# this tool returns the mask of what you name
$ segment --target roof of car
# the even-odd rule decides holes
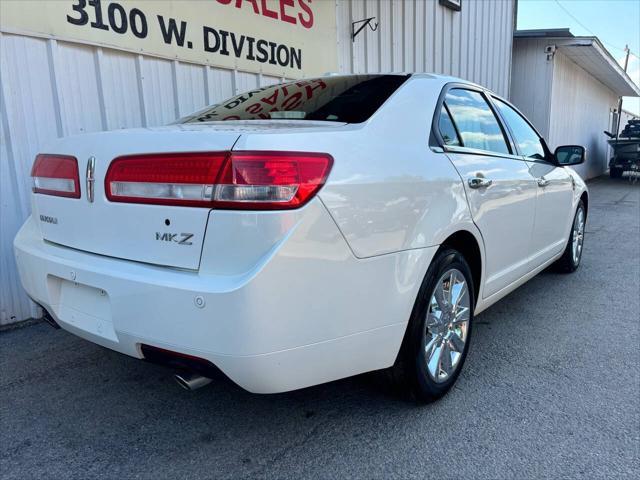
[[[335,73],[331,72],[321,76],[324,77],[347,77],[369,75],[376,76],[381,75],[406,76],[410,76],[413,78],[420,78],[438,80],[441,84],[452,83],[463,83],[475,86],[479,88],[486,89],[488,90],[488,88],[465,79],[447,75],[425,72],[377,72],[355,73]]]

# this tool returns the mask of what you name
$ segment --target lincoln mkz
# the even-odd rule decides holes
[[[32,214],[15,238],[15,254],[23,286],[51,322],[83,338],[121,353],[176,367],[183,387],[201,387],[219,370],[244,389],[258,394],[288,391],[386,368],[402,389],[421,401],[433,401],[448,391],[459,376],[469,349],[475,316],[549,266],[568,273],[580,265],[589,199],[586,185],[570,166],[584,161],[584,147],[560,146],[553,153],[532,125],[513,105],[482,87],[459,79],[428,74],[329,76],[258,88],[202,110],[169,126],[86,134],[57,140],[42,150],[33,164]]]

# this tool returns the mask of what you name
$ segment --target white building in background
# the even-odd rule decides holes
[[[575,168],[586,179],[600,175],[608,169],[609,149],[604,131],[615,132],[615,114],[620,96],[640,96],[640,90],[596,37],[575,37],[566,29],[516,31],[514,36],[510,99],[534,124],[539,131],[548,141],[551,149],[562,144],[580,144],[587,148],[587,162]]]
[[[102,0],[92,6],[76,0],[0,1],[0,325],[41,315],[22,291],[13,259],[12,244],[15,234],[29,214],[30,170],[34,157],[49,139],[95,131],[161,125],[238,93],[286,79],[305,77],[331,71],[358,73],[404,71],[444,73],[470,79],[508,98],[516,0],[433,0],[421,1],[353,0],[233,2],[226,0],[193,1],[167,0],[160,2]],[[351,34],[366,22],[352,23],[371,18],[371,22],[353,39]]]

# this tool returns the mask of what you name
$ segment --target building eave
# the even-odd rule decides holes
[[[559,51],[571,60],[613,91],[617,96],[640,97],[640,89],[603,45],[597,37],[575,37],[566,29],[555,29],[553,30],[543,30],[517,31],[514,35],[516,39],[538,39],[543,38],[556,47],[556,51]],[[552,35],[562,31],[561,35]]]
[[[619,96],[627,96],[636,97],[640,96],[640,89],[611,55],[596,37],[576,37],[572,39],[563,39],[563,41],[556,43],[556,47],[566,56],[612,90]]]
[[[559,38],[563,37],[572,38],[574,37],[569,28],[557,28],[555,29],[545,29],[523,30],[517,30],[513,33],[515,38]]]

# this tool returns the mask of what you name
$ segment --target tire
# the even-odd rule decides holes
[[[582,199],[577,206],[572,225],[569,238],[565,249],[562,256],[554,264],[555,270],[564,273],[572,273],[579,267],[583,249],[584,234],[586,222],[586,217],[587,213]],[[574,249],[579,246],[577,254]]]
[[[623,174],[623,170],[622,168],[614,167],[610,167],[610,171],[609,172],[610,174],[610,178],[621,178]]]
[[[463,366],[469,347],[472,329],[475,302],[473,281],[470,269],[464,257],[454,249],[446,249],[437,253],[430,266],[419,291],[397,360],[391,370],[391,375],[398,387],[412,398],[424,403],[432,402],[442,397],[454,385]],[[451,277],[456,286],[448,291],[453,293],[448,300],[445,288],[447,284],[447,275],[451,286]],[[469,318],[466,322],[449,322],[447,332],[447,319],[453,319],[457,311],[459,316],[458,320]],[[435,294],[440,287],[440,301],[448,307],[441,308]],[[440,357],[442,362],[434,357],[438,355],[437,345],[441,340]],[[457,309],[446,309],[453,303],[457,303]],[[446,367],[452,367],[451,371],[445,376]],[[467,305],[466,314],[462,314],[463,307]],[[466,287],[466,294],[460,292]],[[451,272],[455,272],[455,278],[451,276]],[[447,353],[450,362],[447,366]]]

